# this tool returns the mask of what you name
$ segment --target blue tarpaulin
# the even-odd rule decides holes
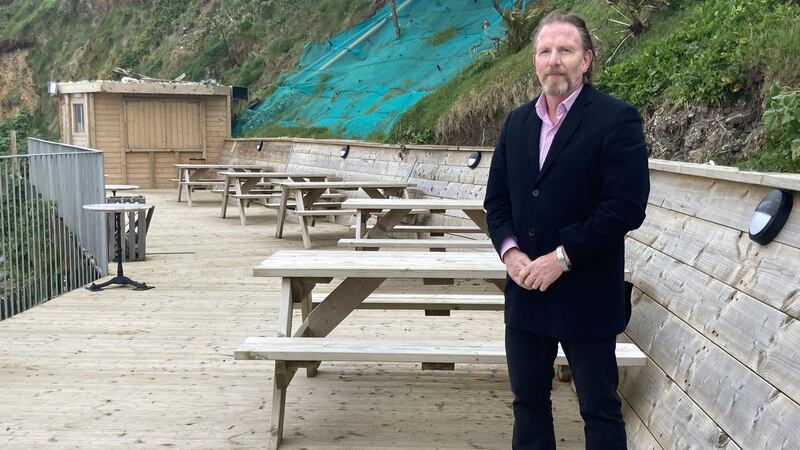
[[[246,111],[236,122],[234,134],[239,136],[269,123],[284,127],[318,127],[327,128],[346,137],[363,138],[373,132],[388,133],[399,117],[426,95],[453,78],[481,53],[495,48],[495,40],[505,35],[501,19],[490,0],[397,0],[401,38],[396,38],[389,3],[362,23],[321,43],[306,45],[298,72],[282,79],[274,93],[252,110]],[[500,4],[508,8],[514,1],[506,0]]]

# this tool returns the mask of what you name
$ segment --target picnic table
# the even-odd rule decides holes
[[[105,184],[105,190],[108,190],[112,192],[112,196],[116,198],[116,191],[123,191],[134,190],[139,189],[140,186],[136,185],[124,184]]]
[[[275,236],[281,238],[283,234],[283,229],[289,206],[289,198],[295,198],[294,211],[297,216],[305,249],[311,249],[311,244],[307,220],[317,216],[350,215],[356,214],[355,210],[340,208],[330,208],[326,209],[314,208],[314,204],[327,192],[331,194],[333,190],[362,191],[371,198],[385,199],[389,197],[408,197],[407,188],[415,185],[404,182],[368,181],[333,181],[311,182],[279,181],[275,182],[281,187],[281,195],[278,206],[278,216]]]
[[[222,171],[266,171],[270,170],[270,166],[265,164],[247,164],[225,163],[202,163],[196,164],[190,163],[188,164],[174,164],[178,171],[177,185],[178,191],[178,202],[180,202],[182,190],[186,188],[188,206],[192,206],[191,192],[196,187],[206,187],[221,186],[224,180],[216,176],[213,172]]]
[[[250,172],[236,171],[220,171],[218,175],[223,176],[221,217],[226,218],[228,200],[233,197],[236,201],[242,226],[246,224],[245,204],[253,200],[263,200],[265,204],[271,199],[276,199],[280,198],[280,193],[269,189],[259,189],[265,183],[276,180],[303,181],[325,181],[330,174],[318,172],[274,172],[254,171]]]
[[[306,368],[308,376],[314,376],[321,361],[419,362],[426,369],[452,369],[455,363],[506,364],[503,339],[490,341],[386,339],[373,337],[327,337],[387,279],[414,279],[427,284],[441,284],[459,279],[483,280],[493,284],[502,292],[506,279],[506,268],[495,255],[482,252],[454,252],[450,253],[322,251],[312,251],[277,251],[254,269],[254,276],[281,277],[281,293],[278,316],[278,337],[248,337],[234,353],[237,360],[262,359],[275,360],[271,422],[269,432],[269,448],[276,449],[282,441],[287,387],[298,369]],[[645,365],[646,356],[633,344],[617,344],[617,356],[619,365]],[[335,278],[343,278],[342,282],[317,304],[312,303],[312,292],[318,284],[329,284]],[[298,327],[293,327],[293,307],[296,303],[300,307],[302,320]],[[560,349],[555,363],[567,364],[565,356]],[[402,299],[395,298],[394,307],[403,308]]]
[[[400,248],[424,247],[433,250],[444,250],[448,248],[491,248],[491,243],[487,240],[451,239],[453,240],[435,239],[382,239],[395,229],[406,216],[413,212],[443,213],[447,211],[460,211],[475,223],[476,228],[439,226],[415,227],[406,227],[405,231],[413,230],[422,231],[426,230],[432,235],[442,235],[446,232],[478,232],[488,235],[486,216],[482,200],[462,200],[435,198],[420,199],[349,199],[344,202],[342,208],[356,210],[355,239],[339,241],[340,245],[367,248],[391,247]],[[378,214],[375,224],[368,227],[368,220],[373,214]]]

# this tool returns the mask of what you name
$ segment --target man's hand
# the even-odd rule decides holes
[[[503,256],[503,261],[506,266],[508,273],[514,282],[515,282],[521,287],[530,290],[531,288],[523,284],[523,278],[520,277],[520,272],[531,263],[531,261],[528,256],[517,247],[513,247],[506,252]]]
[[[555,251],[536,259],[528,264],[518,272],[519,281],[512,276],[515,282],[524,288],[531,290],[539,290],[543,292],[554,282],[560,277],[563,271],[557,259]]]

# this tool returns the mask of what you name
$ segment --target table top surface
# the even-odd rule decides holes
[[[225,176],[236,178],[249,178],[272,177],[286,178],[291,177],[326,177],[332,175],[328,173],[314,172],[268,172],[264,171],[254,172],[244,172],[224,171],[220,171],[219,174]]]
[[[216,164],[209,164],[205,163],[201,164],[185,164],[174,164],[175,167],[183,169],[250,169],[254,169],[263,168],[269,170],[270,165],[264,164],[226,164],[222,163]]]
[[[120,184],[106,184],[105,187],[106,190],[111,190],[115,191],[122,190],[132,190],[139,189],[140,186],[136,185]]]
[[[348,199],[343,202],[342,208],[369,209],[428,209],[449,209],[472,210],[483,210],[483,200],[434,199],[402,199],[398,198],[386,199],[369,199],[359,198],[357,199]]]
[[[281,181],[275,182],[288,188],[301,189],[305,188],[309,189],[320,188],[350,188],[354,189],[359,188],[402,188],[416,186],[412,183],[400,182],[370,181],[329,181],[307,182]]]
[[[120,212],[144,210],[154,207],[154,205],[145,203],[102,203],[100,204],[93,204],[83,205],[83,208],[87,210],[103,212]]]
[[[261,262],[254,270],[254,276],[265,277],[330,277],[399,278],[457,278],[506,279],[506,268],[495,253],[487,252],[382,251],[378,252],[347,251],[305,250],[280,250]]]

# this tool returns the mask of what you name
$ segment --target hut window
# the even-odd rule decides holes
[[[73,133],[85,133],[85,128],[84,105],[81,103],[74,103],[73,106]]]

